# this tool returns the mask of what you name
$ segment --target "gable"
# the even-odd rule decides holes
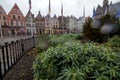
[[[0,6],[0,16],[2,14],[6,15],[6,13],[2,6]]]
[[[12,14],[21,15],[23,18],[24,16],[21,11],[17,5],[18,4],[15,4],[9,13],[8,16]]]

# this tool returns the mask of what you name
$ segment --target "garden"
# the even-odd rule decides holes
[[[57,35],[43,36],[43,38],[41,39],[39,44],[37,48],[39,51],[39,53],[35,60],[33,64],[34,74],[34,80],[119,80],[120,78],[120,36],[115,36],[111,38],[109,38],[107,42],[103,43],[99,43],[90,41],[86,42],[83,43],[81,39],[82,37],[83,39],[83,35],[77,34],[66,34],[62,35]]]

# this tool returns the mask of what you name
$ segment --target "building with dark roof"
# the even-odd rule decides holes
[[[95,11],[96,16],[95,14],[94,18],[97,19],[98,19],[107,14],[109,14],[115,16],[120,8],[120,2],[112,4],[112,0],[109,5],[109,1],[107,0],[103,0],[103,5],[101,7],[99,4]],[[94,14],[94,13],[93,12],[93,14]]]
[[[31,29],[35,35],[36,33],[35,21],[34,14],[31,14],[33,13],[29,10],[25,18],[26,24],[26,26],[27,34],[31,34]]]
[[[0,21],[1,25],[5,26],[8,25],[7,20],[7,15],[5,11],[1,5],[0,6]]]
[[[41,14],[39,10],[38,14],[35,19],[36,32],[36,34],[44,34],[45,32],[45,25],[44,16],[43,18]]]

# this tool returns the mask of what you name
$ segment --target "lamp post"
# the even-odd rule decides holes
[[[2,26],[0,22],[0,27],[1,39],[1,41],[3,37],[2,30]]]
[[[31,28],[31,35],[33,38],[33,34],[32,23],[32,13],[30,14],[30,18]],[[31,10],[29,11],[31,12]]]

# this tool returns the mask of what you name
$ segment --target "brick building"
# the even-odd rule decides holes
[[[59,34],[59,21],[56,15],[54,15],[52,19],[53,32],[53,34]]]
[[[11,33],[11,35],[15,35],[15,34],[19,35],[27,33],[26,32],[25,24],[25,20],[24,16],[19,8],[16,3],[15,4],[11,10],[8,14],[7,18],[8,24],[10,26],[6,27],[9,28]]]
[[[5,11],[1,5],[0,6],[0,22],[2,33],[2,35],[7,36],[9,36],[9,32],[8,34],[9,31],[10,30],[5,27],[8,25],[7,20],[7,15]],[[0,34],[1,34],[1,33],[0,32]]]
[[[36,30],[36,34],[44,34],[45,32],[45,25],[44,16],[43,18],[41,14],[39,10],[38,14],[35,19]]]

